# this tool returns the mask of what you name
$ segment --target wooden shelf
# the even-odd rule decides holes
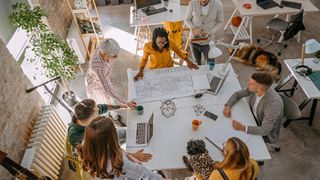
[[[82,42],[86,49],[87,55],[87,57],[91,57],[92,49],[99,45],[99,41],[104,38],[104,33],[101,31],[99,33],[95,31],[95,28],[93,28],[94,33],[82,33],[80,25],[78,19],[81,20],[86,20],[90,22],[91,26],[93,26],[93,24],[97,24],[100,28],[101,29],[101,23],[99,14],[94,0],[87,0],[90,4],[90,8],[86,5],[85,8],[80,9],[76,9],[72,8],[74,7],[72,3],[74,3],[73,0],[67,1],[70,10],[73,16],[78,32],[79,33],[82,40]],[[93,43],[94,47],[92,45]]]

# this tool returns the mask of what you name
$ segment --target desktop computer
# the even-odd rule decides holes
[[[135,0],[135,4],[136,10],[141,9],[147,16],[162,12],[166,11],[167,9],[165,7],[159,8],[157,9],[152,6],[154,5],[161,4],[162,1],[160,0]]]

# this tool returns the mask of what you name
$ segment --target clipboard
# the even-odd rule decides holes
[[[204,36],[196,36],[191,39],[191,42],[196,42],[207,41],[209,38],[210,33],[208,33]]]

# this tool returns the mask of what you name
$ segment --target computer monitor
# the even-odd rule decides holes
[[[162,3],[161,2],[161,0],[135,0],[136,9],[140,9],[146,7],[147,7],[154,5]]]

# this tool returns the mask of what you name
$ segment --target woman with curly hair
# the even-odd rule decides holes
[[[186,62],[189,68],[194,69],[198,69],[198,66],[188,59],[187,54],[180,49],[178,47],[174,41],[168,37],[168,33],[164,28],[160,27],[153,29],[152,41],[145,44],[144,49],[143,55],[141,60],[140,69],[138,73],[134,78],[134,80],[138,80],[143,78],[143,72],[149,58],[149,66],[148,64],[149,69],[155,69],[169,67],[173,67],[173,61],[172,59],[170,50],[174,51],[178,56]]]
[[[83,162],[83,169],[93,176],[98,178],[105,179],[163,179],[160,175],[156,174],[142,166],[139,161],[121,149],[118,142],[118,138],[115,127],[112,120],[110,118],[103,116],[97,116],[85,129],[84,139],[81,145],[80,144],[77,148],[79,155]]]

